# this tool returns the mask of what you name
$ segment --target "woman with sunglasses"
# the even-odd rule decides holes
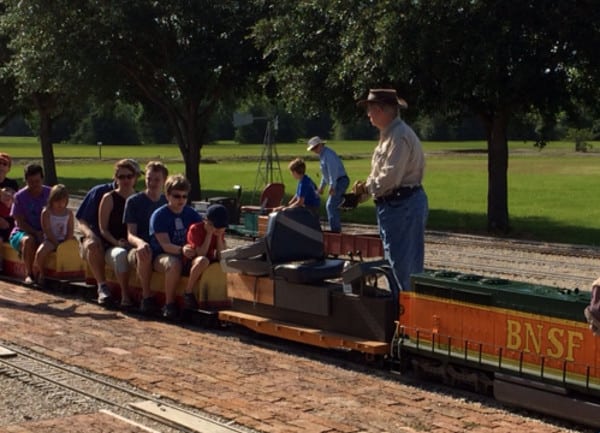
[[[128,250],[132,247],[127,240],[127,226],[122,222],[126,199],[135,193],[135,186],[139,176],[137,168],[126,158],[115,163],[114,174],[115,189],[103,195],[98,211],[99,229],[105,244],[105,260],[113,268],[121,289],[121,307],[126,308],[133,306],[128,290],[129,273]],[[109,303],[111,296],[110,289],[105,285],[98,288],[98,303],[103,304]]]

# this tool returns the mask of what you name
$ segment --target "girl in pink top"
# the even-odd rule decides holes
[[[68,209],[69,194],[65,186],[61,184],[57,184],[51,189],[47,205],[42,211],[41,216],[41,222],[44,238],[35,255],[34,267],[37,272],[37,281],[40,286],[44,281],[44,269],[48,256],[51,252],[55,251],[59,244],[67,240],[74,238],[74,216],[72,210]]]

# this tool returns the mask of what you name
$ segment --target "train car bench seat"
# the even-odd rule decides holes
[[[340,277],[344,264],[343,260],[325,258],[323,235],[318,219],[308,210],[304,208],[292,208],[270,214],[267,230],[265,237],[250,245],[229,250],[223,253],[224,266],[227,270],[255,276],[269,276],[274,279],[282,279],[291,283],[306,284],[321,282],[327,279],[331,279]]]
[[[266,238],[267,256],[272,265],[272,275],[274,279],[281,278],[291,283],[304,284],[317,283],[328,279],[339,278],[344,267],[344,260],[325,258],[323,234],[318,219],[308,209],[299,207],[289,209],[273,214],[269,221]]]

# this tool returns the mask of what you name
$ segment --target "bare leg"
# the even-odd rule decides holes
[[[31,236],[24,236],[21,242],[22,254],[24,264],[25,268],[26,277],[29,276],[29,277],[33,276],[33,272],[34,262],[36,250],[38,246],[36,240]]]
[[[152,296],[152,291],[151,293],[150,286],[151,278],[153,270],[152,265],[152,259],[151,255],[142,255],[136,253],[137,259],[137,273],[141,283],[142,289],[142,297],[145,298]]]
[[[199,280],[203,272],[207,269],[210,264],[210,262],[207,257],[202,256],[194,258],[191,267],[187,285],[184,293],[193,293],[193,288]]]
[[[172,260],[169,267],[165,272],[165,303],[170,304],[175,302],[175,294],[177,285],[180,279],[182,268],[182,263],[178,260]]]
[[[95,238],[86,240],[87,260],[95,279],[98,284],[106,282],[105,267],[105,252],[104,247],[99,239]]]
[[[124,272],[122,273],[116,273],[116,277],[119,283],[121,290],[121,305],[127,305],[131,304],[131,301],[129,293],[129,272]]]
[[[34,269],[37,273],[37,278],[38,282],[42,282],[44,278],[44,272],[46,265],[48,257],[53,250],[54,252],[54,247],[49,241],[44,241],[38,248],[35,255],[34,264]]]

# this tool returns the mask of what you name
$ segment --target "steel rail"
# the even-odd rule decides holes
[[[94,374],[84,372],[29,353],[19,348],[15,344],[0,341],[0,346],[5,347],[18,355],[14,357],[0,357],[0,365],[17,370],[76,393],[107,405],[131,412],[173,429],[187,433],[199,433],[194,429],[190,429],[177,423],[161,417],[150,414],[137,408],[108,399],[77,386],[71,385],[60,379],[55,379],[51,377],[52,372],[35,371],[36,366],[31,364],[33,362],[55,370],[75,376],[90,382],[111,388],[129,396],[145,400],[183,412],[233,433],[247,433],[252,430],[247,428],[238,428],[228,423],[219,421],[186,408],[129,388],[98,377]]]

